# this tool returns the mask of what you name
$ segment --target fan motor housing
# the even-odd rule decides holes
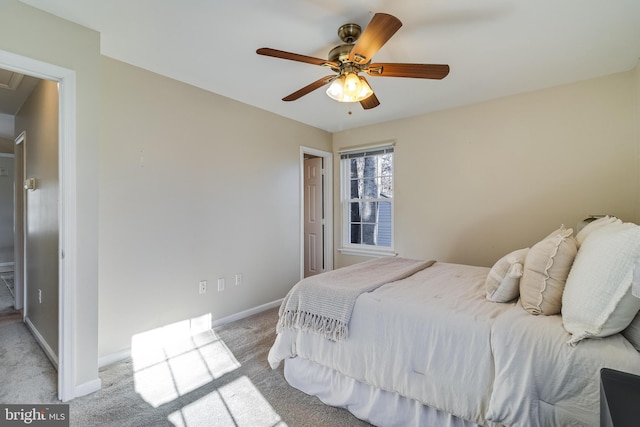
[[[355,42],[360,36],[362,32],[361,27],[357,24],[353,23],[349,23],[341,26],[338,30],[338,36],[345,44],[337,46],[330,51],[328,57],[329,61],[343,63],[348,62],[349,54],[355,43]]]
[[[334,47],[329,53],[328,60],[332,62],[336,62],[343,63],[348,62],[349,54],[355,44],[344,44]]]

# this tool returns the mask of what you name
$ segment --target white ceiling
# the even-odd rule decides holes
[[[23,0],[23,2],[100,32],[102,54],[331,132],[429,112],[628,70],[636,65],[640,57],[640,0],[242,0],[230,1],[196,0]],[[379,107],[365,112],[359,104],[341,104],[329,99],[322,88],[294,102],[282,102],[281,98],[332,72],[328,68],[256,55],[256,48],[268,47],[325,59],[331,48],[341,43],[337,35],[338,28],[345,23],[355,22],[364,28],[375,12],[385,12],[397,17],[405,24],[374,57],[374,62],[404,62],[449,64],[452,72],[443,80],[372,77],[368,79],[381,103]]]

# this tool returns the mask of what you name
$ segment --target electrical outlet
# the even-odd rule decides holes
[[[217,284],[218,286],[218,290],[219,292],[224,291],[225,287],[225,279],[223,278],[218,278]]]
[[[199,294],[205,294],[207,291],[207,281],[205,280],[203,280],[199,282]]]
[[[242,274],[236,274],[235,277],[235,285],[237,286],[242,284]]]

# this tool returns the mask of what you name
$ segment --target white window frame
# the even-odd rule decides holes
[[[383,200],[391,203],[391,246],[381,246],[365,244],[355,244],[350,242],[350,180],[349,159],[342,156],[346,155],[360,153],[380,151],[386,149],[391,149],[394,153],[391,177],[395,193],[395,142],[388,142],[381,144],[347,149],[338,151],[340,158],[340,181],[341,203],[341,247],[338,249],[340,253],[349,255],[372,256],[396,256],[394,249],[394,226],[395,218],[393,197]]]

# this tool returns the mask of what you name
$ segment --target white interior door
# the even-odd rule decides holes
[[[315,275],[324,271],[323,206],[323,159],[319,157],[304,159],[304,277]]]

